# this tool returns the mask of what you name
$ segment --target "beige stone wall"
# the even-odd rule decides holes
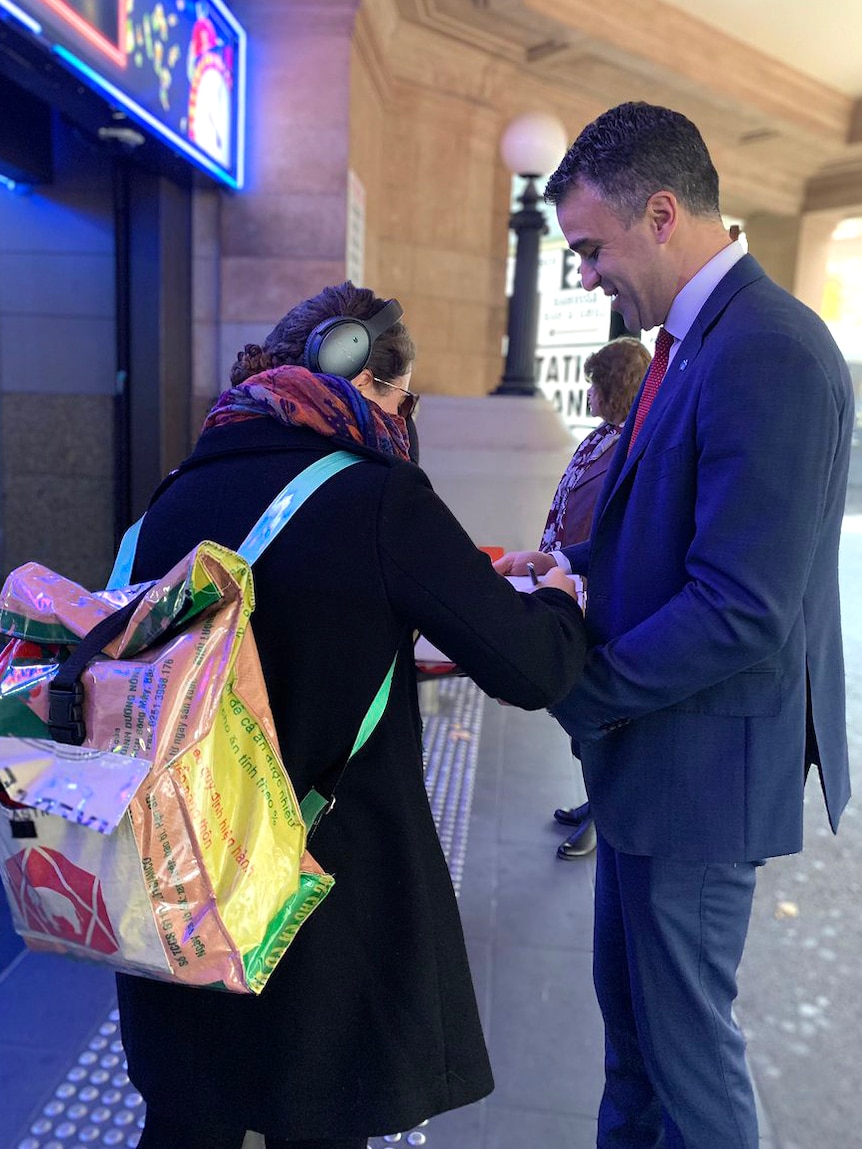
[[[369,42],[360,25],[354,34],[351,51],[349,100],[350,118],[347,128],[349,135],[349,168],[359,180],[364,190],[366,206],[363,285],[383,296],[397,296],[406,307],[408,302],[396,287],[397,271],[381,259],[381,233],[390,210],[391,178],[387,178],[387,165],[395,161],[400,176],[400,166],[389,145],[393,107],[392,89],[385,62],[376,55],[374,44]]]
[[[365,183],[368,201],[366,283],[384,294],[395,294],[406,307],[406,320],[417,343],[416,388],[428,394],[482,396],[498,386],[503,368],[502,346],[506,325],[505,282],[511,178],[499,155],[499,139],[507,123],[522,112],[540,110],[558,114],[572,138],[602,108],[589,93],[567,91],[499,51],[499,45],[484,47],[406,19],[398,0],[361,0],[353,42],[350,132],[352,165]]]
[[[249,34],[247,186],[239,195],[223,197],[219,223],[220,277],[218,375],[224,381],[238,348],[248,341],[261,339],[290,307],[326,285],[344,278],[346,193],[349,150],[351,40],[357,0],[321,3],[314,0],[241,0],[233,6]]]
[[[801,222],[799,216],[779,216],[767,213],[754,213],[745,219],[745,230],[749,251],[763,267],[767,274],[788,291],[793,292],[795,286]]]
[[[418,347],[416,387],[430,394],[476,396],[492,392],[500,379],[506,306],[504,289],[510,178],[498,155],[498,139],[508,120],[525,111],[544,110],[560,115],[570,139],[593,117],[619,99],[644,98],[679,106],[701,125],[721,172],[725,210],[749,219],[753,248],[776,278],[790,288],[799,277],[798,228],[807,176],[840,152],[850,101],[771,63],[752,73],[751,50],[738,45],[722,63],[713,92],[702,62],[715,45],[715,34],[704,32],[693,51],[704,87],[694,86],[689,59],[683,76],[657,69],[650,36],[630,35],[584,3],[476,6],[441,0],[234,0],[237,13],[249,31],[249,181],[243,194],[223,197],[218,228],[218,293],[214,331],[208,312],[197,315],[200,361],[208,356],[222,385],[235,352],[245,341],[261,338],[294,302],[344,277],[349,172],[353,170],[364,188],[366,202],[364,284],[401,300]],[[791,125],[782,92],[793,89],[808,99]],[[584,41],[571,30],[590,9],[594,38]],[[203,396],[209,365],[196,375],[196,393]],[[762,105],[739,113],[754,88]],[[762,80],[768,73],[778,94],[764,95]],[[782,131],[773,130],[770,118],[781,115]],[[647,21],[647,0],[634,13]],[[626,41],[614,46],[612,33]]]
[[[800,300],[819,313],[823,302],[824,289],[827,278],[827,268],[832,234],[845,213],[833,210],[807,212],[800,220],[797,261],[793,291]]]
[[[852,214],[850,209],[827,209],[818,211],[808,211],[796,216],[778,216],[766,213],[754,213],[745,220],[745,231],[750,253],[760,262],[767,274],[819,314],[824,305],[824,291],[827,281],[827,266],[832,249],[832,235],[841,220]]]
[[[409,304],[409,325],[418,346],[416,387],[437,394],[483,395],[497,385],[501,367],[500,353],[505,297],[506,222],[495,208],[497,201],[508,205],[508,178],[496,159],[497,124],[488,109],[467,105],[461,98],[401,83],[397,89],[397,105],[387,145],[392,161],[385,164],[387,210],[380,229],[380,271],[395,293]]]
[[[394,295],[405,305],[405,317],[417,345],[416,388],[428,394],[482,396],[497,387],[502,369],[501,347],[505,326],[505,269],[508,238],[509,176],[498,157],[498,141],[505,118],[489,98],[480,97],[481,72],[489,62],[479,54],[429,34],[386,23],[387,0],[364,0],[353,44],[350,129],[351,166],[361,178],[367,193],[366,284],[384,295]]]

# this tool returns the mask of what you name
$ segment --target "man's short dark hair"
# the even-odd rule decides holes
[[[718,176],[700,132],[694,124],[679,112],[642,102],[629,102],[610,109],[584,128],[548,182],[544,193],[546,202],[557,204],[574,188],[582,183],[592,186],[627,225],[642,216],[650,195],[662,190],[671,191],[688,211],[697,216],[719,215]]]

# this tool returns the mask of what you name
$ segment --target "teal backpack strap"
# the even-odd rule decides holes
[[[254,525],[237,551],[252,566],[290,519],[303,504],[324,482],[349,466],[362,461],[360,457],[350,452],[341,450],[332,453],[311,464],[282,489]]]
[[[377,726],[387,706],[397,660],[396,654],[362,722],[351,751],[332,787],[331,797],[326,798],[315,788],[310,789],[300,804],[301,814],[310,836],[322,814],[332,808],[335,802],[334,793],[335,787],[348,763],[369,738]]]
[[[388,702],[397,659],[397,654],[391,663],[386,675],[377,692],[361,725],[348,759],[353,757],[365,743],[371,735],[382,717]]]
[[[274,539],[290,518],[325,481],[352,464],[362,461],[361,457],[341,449],[326,456],[307,467],[280,491],[252,528],[239,548],[238,552],[251,566]],[[124,533],[106,588],[110,590],[126,587],[130,584],[137,544],[144,515]]]
[[[124,534],[110,575],[105,589],[112,590],[129,586],[138,538],[143,521],[142,515]]]

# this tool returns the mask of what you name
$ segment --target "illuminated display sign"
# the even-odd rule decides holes
[[[246,34],[222,0],[0,0],[0,11],[41,42],[68,67],[133,118],[174,146],[205,171],[236,189],[244,184]]]

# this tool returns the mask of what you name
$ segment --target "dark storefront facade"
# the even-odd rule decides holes
[[[196,194],[218,199],[217,188],[238,186],[242,177],[241,148],[227,83],[241,78],[230,15],[222,6],[110,0],[71,3],[55,0],[17,4],[0,2],[0,570],[4,572],[29,559],[44,562],[91,588],[103,584],[120,533],[142,511],[155,484],[187,452],[196,418],[192,400],[193,213]]]

